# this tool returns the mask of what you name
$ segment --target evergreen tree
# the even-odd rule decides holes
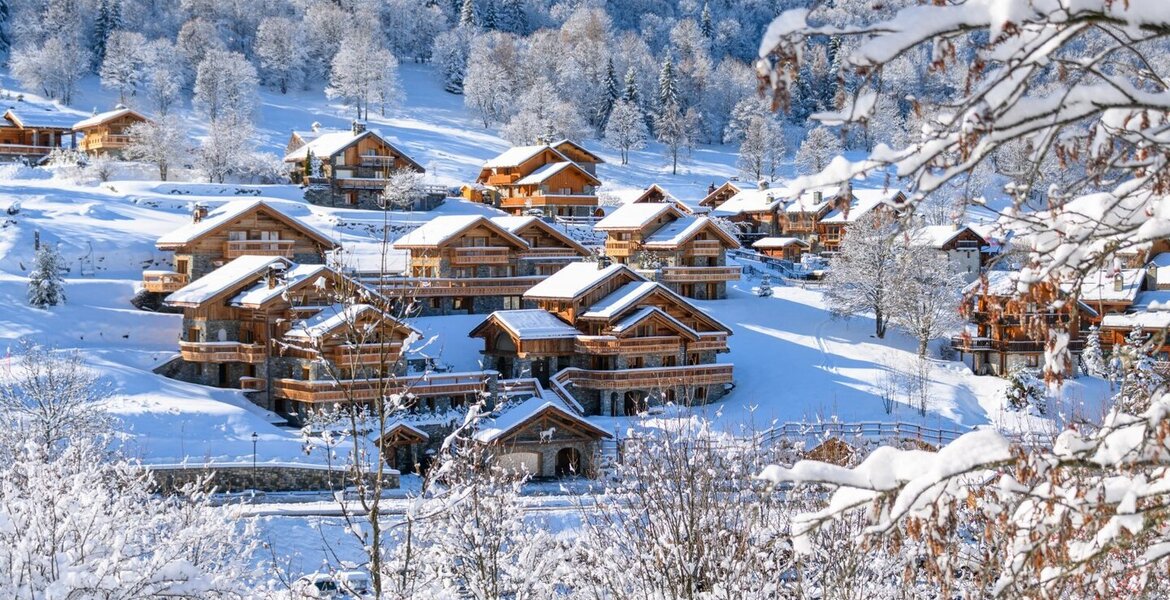
[[[65,267],[64,259],[51,244],[42,244],[36,253],[33,269],[29,276],[28,291],[28,300],[31,305],[40,308],[59,305],[65,301],[64,287],[61,272]]]
[[[1135,326],[1127,336],[1124,344],[1120,351],[1122,381],[1118,392],[1113,399],[1114,407],[1128,414],[1140,414],[1149,408],[1152,397],[1164,382],[1164,378],[1156,369],[1156,362],[1150,353],[1149,338],[1140,327]]]
[[[704,38],[711,40],[714,36],[714,29],[712,21],[712,18],[708,2],[704,2],[700,20],[700,29]]]
[[[597,110],[597,122],[600,129],[604,130],[605,126],[614,107],[615,102],[620,98],[621,94],[619,90],[612,58],[608,58],[607,61],[606,71],[604,81],[604,93],[600,95]]]
[[[661,113],[668,107],[672,105],[680,107],[678,86],[671,57],[668,55],[661,69],[659,79],[659,85],[658,106]]]
[[[635,69],[631,66],[627,71],[625,78],[625,88],[621,99],[627,102],[635,104],[639,104],[639,96],[640,96],[637,84]]]
[[[1100,345],[1099,327],[1093,325],[1089,330],[1084,349],[1081,355],[1081,360],[1082,370],[1089,375],[1099,377],[1107,377],[1107,367],[1105,363],[1105,358]]]
[[[1010,410],[1025,410],[1032,409],[1041,416],[1047,412],[1047,404],[1046,399],[1047,389],[1043,381],[1031,370],[1017,366],[1008,375],[1009,385],[1004,392],[1006,407]]]
[[[492,0],[487,0],[487,1],[483,8],[481,22],[482,28],[489,30],[497,28],[497,14],[495,4]]]
[[[459,21],[459,27],[474,28],[477,24],[477,18],[474,0],[464,0],[461,7]]]
[[[524,0],[500,0],[499,5],[495,12],[495,25],[498,30],[519,35],[527,34],[528,28],[527,15],[524,4]]]
[[[120,27],[120,11],[117,5],[119,0],[100,0],[97,17],[94,23],[94,56],[95,64],[101,65],[106,58],[107,42],[110,35]]]
[[[11,48],[11,36],[9,30],[10,11],[9,8],[9,0],[0,0],[0,53],[7,53]]]

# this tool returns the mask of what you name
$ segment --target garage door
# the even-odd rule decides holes
[[[503,468],[536,476],[540,476],[540,455],[536,453],[513,452],[499,455],[497,459]]]

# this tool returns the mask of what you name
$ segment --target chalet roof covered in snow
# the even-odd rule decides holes
[[[592,318],[611,319],[643,298],[658,288],[660,284],[648,281],[627,283],[591,306],[587,311],[581,314],[581,318]]]
[[[594,225],[595,229],[603,231],[625,229],[640,229],[661,216],[672,213],[677,219],[683,216],[680,210],[669,203],[635,203],[621,206]]]
[[[310,138],[302,138],[306,143],[285,155],[283,162],[297,162],[304,161],[310,151],[315,156],[324,158],[331,157],[367,136],[372,136],[388,147],[397,155],[412,165],[420,172],[424,171],[423,167],[398,148],[376,130],[366,129],[355,133],[352,129],[338,129],[334,130],[321,130],[315,133],[310,133]]]
[[[518,247],[527,248],[526,242],[498,224],[480,215],[445,215],[434,218],[395,241],[392,245],[397,248],[428,247],[438,247],[450,241],[469,229],[481,224],[491,228]]]
[[[975,292],[982,293],[986,291],[986,295],[997,297],[1007,297],[1015,295],[1023,290],[1020,286],[1020,271],[1008,271],[992,270],[985,273],[986,283],[986,290],[982,280],[977,280],[967,285],[964,289],[964,293],[971,293]]]
[[[236,258],[223,266],[177,290],[165,298],[164,302],[169,304],[194,306],[210,300],[221,294],[248,283],[268,270],[270,265],[278,265],[282,268],[288,268],[293,264],[285,258],[247,255]]]
[[[794,237],[765,237],[753,242],[752,247],[761,249],[776,248],[783,248],[794,245],[800,245],[806,247],[810,246],[808,242]]]
[[[585,148],[581,145],[567,138],[564,138],[550,144],[551,147],[563,153],[562,146],[569,146],[578,152],[585,155],[589,160],[582,162],[599,163],[603,163],[605,162],[601,157]]]
[[[517,181],[513,185],[539,185],[553,176],[566,170],[574,170],[591,181],[595,185],[601,183],[596,177],[583,170],[579,165],[571,161],[563,161],[559,162],[549,163],[541,166],[528,175]]]
[[[294,323],[285,335],[290,338],[303,339],[318,339],[342,327],[353,327],[367,316],[373,316],[379,320],[395,321],[390,315],[369,304],[335,304],[324,308],[312,316]],[[408,329],[407,325],[396,323],[397,328]],[[377,326],[371,323],[371,327]]]
[[[570,300],[579,296],[598,284],[605,279],[622,270],[626,271],[638,280],[642,281],[646,279],[623,264],[614,264],[604,268],[599,268],[599,263],[589,262],[578,262],[569,264],[525,292],[523,297],[530,298],[549,298]]]
[[[261,200],[236,200],[224,204],[213,210],[197,222],[190,222],[160,237],[155,243],[159,246],[180,246],[191,242],[239,218],[257,208],[264,208],[269,213],[320,242],[328,248],[333,248],[337,246],[325,233],[300,220],[285,213],[274,205]]]
[[[967,226],[957,227],[950,225],[935,225],[933,226],[924,226],[913,229],[907,233],[910,244],[918,246],[940,249],[957,237],[967,231],[979,235]]]
[[[610,438],[610,434],[591,423],[579,415],[553,393],[538,394],[516,405],[507,408],[494,418],[481,420],[479,427],[473,437],[478,442],[486,444],[492,443],[512,432],[520,429],[539,416],[547,412],[554,413],[558,417],[569,421],[599,438]]]
[[[1147,311],[1151,312],[1170,311],[1170,290],[1151,290],[1147,291],[1142,291],[1137,294],[1132,305],[1132,309],[1136,311]]]
[[[653,316],[657,316],[671,323],[681,331],[693,340],[700,338],[699,333],[693,329],[661,309],[654,306],[648,306],[641,308],[615,323],[609,329],[614,333],[619,334],[637,325],[647,319]]]
[[[544,150],[548,149],[560,156],[564,161],[573,162],[555,149],[548,145],[532,145],[530,146],[524,146],[512,147],[499,155],[487,161],[483,164],[483,168],[487,169],[494,168],[510,168],[519,166],[532,158]]]
[[[30,105],[19,109],[10,106],[4,114],[4,118],[13,122],[16,126],[29,129],[39,129],[39,128],[68,130],[72,128],[77,119],[77,115]]]
[[[713,214],[720,216],[733,216],[745,213],[754,213],[771,211],[779,205],[789,193],[786,188],[774,188],[762,189],[753,188],[740,191],[715,208]]]
[[[1164,330],[1170,328],[1170,311],[1155,311],[1153,312],[1143,312],[1119,314],[1108,314],[1102,317],[1101,327],[1115,329],[1131,329],[1136,326],[1148,330]]]
[[[895,208],[900,206],[899,198],[902,192],[895,190],[867,189],[853,189],[853,197],[847,208],[839,208],[828,213],[821,221],[825,223],[851,223],[878,207],[883,205]]]
[[[560,339],[576,337],[580,332],[551,313],[542,309],[521,309],[513,310],[494,311],[485,321],[494,321],[509,331],[519,340]]]
[[[150,121],[150,119],[141,113],[132,109],[124,107],[96,114],[88,118],[75,122],[72,126],[73,130],[78,130],[93,127],[129,115],[133,115],[144,121]]]
[[[231,304],[238,306],[260,306],[280,296],[288,290],[305,282],[314,283],[318,281],[324,281],[332,270],[324,265],[297,264],[285,271],[284,275],[274,287],[269,287],[267,281],[261,281],[232,298]]]
[[[1081,301],[1090,303],[1097,302],[1118,302],[1133,303],[1144,282],[1145,272],[1139,269],[1122,269],[1115,273],[1110,269],[1104,269],[1088,274],[1081,284],[1079,297]],[[1117,289],[1115,275],[1121,275],[1121,288]]]
[[[805,190],[799,197],[793,198],[790,190],[784,189],[784,196],[785,202],[784,209],[786,213],[816,213],[827,207],[831,201],[839,195],[840,191],[839,187],[822,188]]]
[[[578,251],[583,256],[589,254],[589,250],[574,239],[536,216],[498,216],[489,218],[495,224],[512,234],[520,237],[521,232],[531,226],[535,227],[560,240],[568,246]]]

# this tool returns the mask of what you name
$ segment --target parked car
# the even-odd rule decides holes
[[[335,600],[342,597],[338,583],[332,576],[326,573],[312,573],[301,577],[295,581],[292,587],[293,597],[298,600],[320,599]]]
[[[369,575],[361,571],[341,571],[336,574],[335,578],[342,596],[348,598],[372,598],[372,587]]]

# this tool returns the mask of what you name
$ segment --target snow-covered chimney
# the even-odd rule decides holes
[[[1114,277],[1113,286],[1115,292],[1121,292],[1124,287],[1124,279],[1122,273],[1118,272]]]
[[[366,124],[362,122],[354,120],[351,124],[351,129],[353,134],[357,135],[364,132],[366,129]]]
[[[270,265],[266,275],[266,281],[268,289],[273,289],[277,287],[279,280],[279,272],[275,265]]]
[[[322,126],[320,122],[313,122],[310,127],[311,131],[316,132],[320,130]]]
[[[768,181],[761,179],[757,182],[757,186],[759,190],[764,190],[768,188]]]
[[[822,202],[823,198],[823,192],[819,190],[813,192],[814,204],[818,204]]]
[[[205,204],[197,203],[194,207],[192,214],[193,222],[198,224],[204,218],[208,215],[208,208]]]

